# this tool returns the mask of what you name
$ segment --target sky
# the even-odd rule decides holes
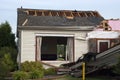
[[[0,3],[0,24],[6,22],[4,21],[8,21],[10,24],[12,28],[12,32],[16,34],[17,22],[17,8],[21,8],[22,5],[22,8],[39,9],[61,10],[78,10],[87,11],[91,10],[93,11],[97,11],[106,19],[116,19],[120,18],[120,0],[1,0]]]

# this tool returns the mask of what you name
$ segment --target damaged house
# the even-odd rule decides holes
[[[81,55],[87,53],[88,51],[88,47],[86,37],[88,32],[92,31],[96,25],[100,24],[100,23],[104,18],[96,11],[85,11],[59,10],[46,10],[32,9],[28,9],[18,8],[17,11],[17,28],[18,46],[18,63],[21,63],[25,61],[41,61],[44,65],[51,66],[58,66],[65,63],[72,62],[76,61]]]
[[[88,38],[87,36],[89,48],[89,52],[98,53],[104,52],[104,51],[108,50],[108,49],[113,47],[119,44],[120,44],[120,20],[118,19],[113,19],[109,20],[103,20],[99,26],[94,29],[94,31],[88,33]]]

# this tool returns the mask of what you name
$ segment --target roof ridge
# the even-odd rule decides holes
[[[75,11],[71,10],[50,10],[34,9],[19,8],[17,9],[18,21],[18,25],[27,26],[27,25],[31,26],[35,25],[34,26],[40,25],[38,26],[58,26],[56,25],[65,26],[63,25],[68,26],[68,25],[71,26],[69,25],[74,26],[72,25],[77,26],[83,26],[90,25],[88,26],[99,24],[100,21],[104,19],[97,11],[79,11],[73,10]]]
[[[28,14],[26,15],[40,16],[61,16],[68,17],[71,19],[73,19],[71,18],[70,17],[74,17],[73,18],[75,17],[96,17],[94,16],[99,17],[103,17],[96,11],[81,11],[73,10],[75,11],[71,10],[49,10],[35,9],[30,9],[22,8],[18,8],[18,11],[26,12]]]
[[[59,9],[37,9],[25,8],[17,8],[17,10],[37,10],[50,11],[70,11],[77,12],[75,11],[80,12],[99,12],[95,10],[86,10],[88,11],[84,10],[78,10],[74,9],[73,11],[73,9],[71,10],[67,9],[69,10],[65,9],[64,10],[62,9],[57,10]]]

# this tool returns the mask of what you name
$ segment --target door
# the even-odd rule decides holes
[[[100,53],[107,50],[108,48],[108,42],[100,42],[99,45],[99,51]]]
[[[110,40],[97,40],[97,52],[100,53],[107,50],[110,46]]]

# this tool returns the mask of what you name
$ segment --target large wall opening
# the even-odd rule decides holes
[[[41,52],[41,60],[66,60],[66,56],[65,58],[66,55],[66,52],[67,38],[65,37],[42,37],[42,41]]]
[[[36,46],[37,50],[37,54],[36,54],[37,56],[35,57],[40,58],[36,60],[47,61],[73,61],[73,59],[74,55],[73,57],[74,52],[73,47],[74,49],[74,38],[72,37],[53,37],[55,36],[51,37],[50,36],[46,37],[48,36],[45,36],[41,37],[37,37],[37,48]]]

